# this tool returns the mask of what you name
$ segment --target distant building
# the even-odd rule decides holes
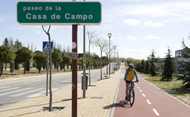
[[[182,58],[183,56],[183,50],[176,50],[175,53],[175,58]]]

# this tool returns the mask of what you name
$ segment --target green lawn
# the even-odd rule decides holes
[[[3,70],[3,73],[1,77],[0,78],[0,79],[11,78],[16,78],[25,77],[29,76],[42,75],[47,73],[46,69],[41,68],[43,69],[40,71],[40,74],[37,69],[32,69],[29,71],[28,72],[26,71],[24,75],[24,70],[14,70],[14,72],[12,73],[10,73],[10,70]],[[52,74],[61,73],[67,72],[71,72],[71,69],[65,69],[65,72],[64,69],[60,70],[59,68],[57,73],[57,69],[52,69]],[[98,68],[91,68],[91,70],[100,69]],[[78,71],[80,71],[83,69],[79,69],[78,67]],[[88,69],[86,69],[86,72],[88,72]]]
[[[190,89],[184,87],[181,80],[177,80],[177,78],[173,77],[173,80],[171,81],[163,81],[159,80],[162,78],[159,76],[155,76],[153,77],[149,75],[149,78],[146,78],[145,80],[153,84],[164,91],[180,100],[181,101],[190,106]]]

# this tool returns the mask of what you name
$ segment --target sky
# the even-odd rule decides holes
[[[126,58],[131,57],[135,59],[146,59],[151,53],[154,48],[156,57],[164,58],[165,57],[169,46],[170,50],[171,48],[173,58],[175,55],[175,50],[182,49],[182,41],[184,38],[186,45],[190,44],[188,37],[190,36],[190,0],[100,0],[102,7],[102,21],[100,25],[86,25],[86,29],[90,32],[94,32],[98,36],[95,38],[103,38],[108,40],[108,33],[112,33],[111,42],[112,46],[116,46],[116,52],[118,52],[120,57]],[[29,25],[22,25],[17,22],[16,15],[16,5],[19,0],[2,0],[0,6],[0,45],[3,43],[4,39],[12,37],[15,42],[17,38],[25,46],[32,45],[38,50],[42,50],[42,42],[48,40],[47,35],[43,31],[40,25],[33,26]],[[51,28],[50,32],[52,40],[63,47],[67,48],[68,47],[72,48],[72,26],[68,25],[56,25]],[[83,53],[83,26],[78,26],[78,53]],[[95,53],[100,55],[100,50],[98,47],[91,45],[91,52]],[[88,39],[86,35],[86,51],[88,51]],[[38,1],[36,0],[29,0],[32,1]],[[85,0],[88,1],[93,1],[91,0]]]

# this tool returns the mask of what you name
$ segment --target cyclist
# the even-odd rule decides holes
[[[131,82],[132,82],[132,86],[134,90],[134,83],[133,80],[135,75],[136,79],[136,82],[139,82],[137,74],[135,68],[134,70],[134,65],[133,64],[129,64],[129,66],[126,70],[126,72],[124,78],[124,79],[126,83],[126,95],[125,100],[127,100],[128,96],[128,88]]]

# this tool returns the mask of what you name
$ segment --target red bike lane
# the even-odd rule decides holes
[[[178,116],[185,117],[189,117],[190,115],[190,107],[182,103],[171,96],[167,94],[150,83],[149,83],[143,79],[147,77],[148,76],[142,75],[138,75],[139,79],[140,82],[136,83],[135,88],[135,101],[133,106],[131,107],[129,103],[129,101],[126,105],[125,98],[125,84],[124,79],[121,77],[118,92],[116,101],[115,103],[113,117],[155,117],[159,116],[164,117],[180,117]],[[125,71],[123,69],[122,74],[124,78],[124,73]]]

